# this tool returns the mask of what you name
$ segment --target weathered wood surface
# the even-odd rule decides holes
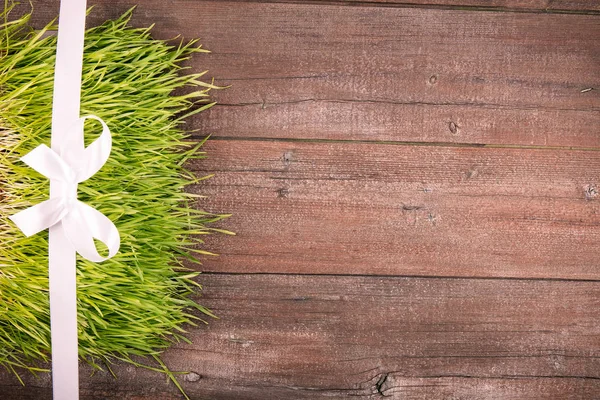
[[[524,14],[412,9],[399,9],[280,4],[259,6],[250,3],[235,7],[235,16],[226,11],[228,4],[220,3],[205,10],[217,26],[229,25],[226,36],[207,25],[179,21],[178,30],[203,39],[214,52],[202,65],[219,78],[219,83],[233,85],[231,89],[213,94],[223,106],[212,109],[207,115],[193,119],[191,127],[220,136],[251,137],[380,140],[411,142],[439,142],[598,147],[600,138],[595,127],[600,126],[600,90],[581,91],[598,85],[600,78],[600,52],[597,45],[600,34],[600,22],[596,16]]]
[[[213,94],[222,105],[192,119],[187,126],[221,138],[205,145],[211,158],[193,166],[200,174],[216,172],[216,177],[192,189],[209,196],[199,206],[235,215],[221,225],[238,233],[237,238],[209,238],[207,246],[223,256],[204,260],[204,303],[222,318],[189,331],[194,345],[179,345],[164,354],[170,368],[194,372],[183,377],[183,385],[193,399],[235,400],[384,398],[407,399],[600,399],[600,270],[596,261],[599,248],[600,104],[600,3],[592,0],[518,0],[216,1],[153,0],[140,3],[132,21],[136,27],[156,23],[155,37],[199,37],[213,53],[193,58],[193,70],[209,69],[219,84],[234,86]],[[182,399],[176,388],[158,374],[117,364],[119,379],[82,369],[82,399]],[[25,389],[3,370],[0,374],[0,399],[51,399],[49,374],[27,379]],[[100,0],[88,20],[90,26],[121,14],[133,5],[127,0]],[[58,14],[57,0],[35,0],[34,24],[39,27]],[[564,147],[537,150],[510,146]],[[476,11],[478,7],[500,9],[504,12]]]
[[[290,3],[294,4],[309,3],[324,5],[342,5],[372,7],[381,5],[387,7],[437,7],[449,9],[456,8],[478,10],[531,12],[552,13],[587,13],[594,14],[600,10],[600,3],[595,0],[264,0],[232,0],[231,3]],[[142,7],[156,13],[157,9],[175,8],[195,12],[198,7],[193,3],[200,3],[212,1],[222,2],[219,0],[210,0],[190,2],[183,0],[173,0],[166,2],[159,0],[145,0]],[[100,14],[114,16],[119,8],[128,8],[132,6],[129,0],[88,0],[88,4],[93,5]],[[34,5],[39,9],[41,14],[57,16],[59,0],[34,0]],[[21,9],[27,9],[28,4],[21,4]]]
[[[192,190],[209,196],[200,206],[212,210],[225,210],[235,215],[222,225],[237,232],[237,238],[209,238],[209,247],[220,249],[221,257],[206,260],[204,269],[214,271],[455,276],[474,276],[600,279],[598,256],[600,252],[600,185],[600,157],[598,152],[425,146],[405,146],[358,143],[312,143],[273,141],[213,140],[205,146],[211,160],[198,163],[199,173],[213,172],[217,175]]]
[[[598,48],[600,21],[596,15],[567,15],[376,7],[346,7],[317,4],[265,4],[250,2],[176,2],[148,1],[136,12],[133,23],[141,27],[157,22],[154,32],[157,37],[170,38],[180,34],[187,38],[199,37],[214,54],[196,59],[199,70],[207,67],[220,85],[233,85],[231,89],[213,94],[221,106],[193,119],[189,126],[218,136],[378,140],[595,147],[600,146],[596,127],[600,125],[600,52]],[[98,3],[90,18],[92,24],[119,15],[130,6],[130,2],[105,1]],[[38,12],[36,20],[47,21],[53,15],[51,7]]]
[[[346,399],[356,397],[370,399],[595,399],[600,392],[600,325],[600,286],[596,282],[504,280],[425,279],[382,277],[346,277],[255,275],[211,275],[201,277],[206,287],[203,302],[211,305],[221,319],[211,322],[208,327],[191,332],[192,345],[179,345],[165,353],[165,359],[172,368],[195,372],[183,380],[184,389],[195,399]],[[118,366],[117,371],[124,379],[116,382],[108,373],[100,373],[90,378],[83,374],[83,399],[179,399],[176,389],[157,374]],[[18,386],[0,387],[0,397],[14,399],[28,398]],[[48,375],[28,380],[41,388],[36,390],[40,399],[48,398]]]

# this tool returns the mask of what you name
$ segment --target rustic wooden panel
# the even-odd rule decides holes
[[[319,4],[274,4],[198,1],[153,1],[140,4],[133,23],[142,27],[156,22],[155,37],[170,38],[180,34],[187,38],[200,37],[213,54],[194,58],[196,69],[208,68],[220,85],[233,84],[231,89],[215,93],[215,98],[224,105],[194,118],[190,126],[220,136],[317,138],[567,146],[599,146],[600,104],[600,18],[595,15],[566,15],[375,7],[348,7]],[[131,5],[125,1],[100,1],[89,19],[91,24],[116,16]],[[52,7],[39,10],[37,21],[49,19],[56,9]]]
[[[200,173],[213,172],[217,175],[193,190],[209,196],[199,207],[235,214],[221,225],[238,233],[236,238],[214,236],[208,239],[208,245],[222,256],[206,260],[203,269],[212,271],[466,276],[526,277],[600,279],[600,269],[597,261],[600,248],[598,178],[600,174],[600,157],[597,151],[573,151],[389,145],[357,143],[316,143],[273,141],[213,140],[205,146],[211,158],[194,166]]]
[[[264,2],[153,0],[141,3],[132,23],[140,27],[156,22],[155,37],[199,37],[214,53],[193,59],[194,69],[209,68],[220,84],[234,85],[214,95],[223,105],[193,119],[187,127],[242,140],[218,140],[206,145],[211,159],[195,165],[199,173],[216,172],[218,176],[193,189],[210,196],[199,206],[235,214],[221,225],[238,233],[237,239],[210,237],[208,247],[224,255],[205,261],[205,271],[322,274],[331,275],[203,275],[206,295],[202,302],[215,310],[221,319],[191,330],[192,345],[178,345],[164,355],[171,368],[192,371],[182,379],[192,399],[345,399],[358,396],[368,399],[591,399],[600,397],[600,282],[585,281],[488,279],[403,278],[384,275],[598,279],[600,158],[597,151],[539,150],[477,148],[477,144],[600,147],[600,46],[600,20],[597,15],[563,15],[412,8],[416,4],[448,6],[450,0],[366,1],[347,8],[353,1]],[[117,364],[118,382],[105,373],[82,373],[82,399],[181,399],[176,389],[155,373]],[[463,0],[450,5],[567,10],[598,10],[597,1]],[[0,374],[0,399],[51,399],[49,374],[28,379],[24,389],[3,370]],[[406,142],[465,143],[470,147],[406,146],[386,144],[245,140],[265,138]],[[90,24],[119,15],[133,3],[123,0],[96,1]],[[37,26],[57,13],[57,0],[35,1]]]
[[[577,111],[515,110],[496,108],[425,104],[395,104],[383,102],[337,101],[311,101],[288,104],[251,104],[240,106],[219,106],[208,111],[206,115],[194,119],[189,127],[217,136],[301,138],[324,138],[338,140],[350,139],[383,141],[467,143],[508,144],[547,146],[571,146],[594,147],[600,145],[600,136],[597,132],[600,121],[600,113],[596,111],[583,112]]]
[[[372,7],[380,5],[387,7],[437,7],[465,9],[472,6],[474,10],[510,11],[512,10],[526,12],[550,12],[554,13],[569,12],[593,13],[600,10],[600,4],[595,0],[302,0],[232,0],[232,2],[271,3],[314,3],[324,5],[329,5],[333,4]],[[124,0],[88,0],[88,4],[94,5],[99,12],[114,15],[120,7],[131,7],[131,3]],[[58,14],[58,0],[32,0],[33,5],[45,16]],[[182,10],[195,10],[193,2],[182,0],[171,0],[170,5]],[[144,7],[157,8],[165,7],[160,0],[147,0],[140,4]],[[22,4],[19,9],[27,9],[28,4]]]
[[[358,396],[368,399],[388,398],[393,399],[591,399],[600,397],[600,282],[438,279],[254,275],[204,275],[205,302],[222,318],[190,332],[194,345],[180,345],[166,353],[164,358],[172,368],[195,372],[184,379],[184,386],[193,399],[346,399]],[[176,389],[153,373],[119,366],[115,369],[123,381],[115,382],[106,372],[90,377],[82,373],[83,399],[177,399]],[[0,398],[31,399],[26,390],[15,386],[0,386]],[[48,398],[48,375],[28,380],[41,388],[30,391],[40,398]],[[2,382],[16,382],[3,375]]]
[[[214,54],[195,60],[218,78],[220,83],[234,85],[229,90],[215,93],[215,99],[230,107],[218,107],[192,121],[191,127],[220,136],[292,138],[346,139],[568,146],[598,146],[600,142],[596,127],[600,125],[600,94],[599,90],[581,91],[598,85],[600,78],[600,19],[596,16],[576,16],[411,9],[357,8],[305,5],[248,5],[236,7],[234,20],[224,32],[211,31],[210,25],[188,23],[190,35],[201,37]],[[226,3],[206,10],[217,25],[224,26],[232,15],[225,11]],[[186,21],[181,21],[176,30],[185,29]]]

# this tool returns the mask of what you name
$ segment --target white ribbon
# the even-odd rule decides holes
[[[90,261],[100,262],[115,255],[118,251],[120,243],[118,230],[108,218],[98,211],[77,199],[77,185],[94,175],[107,161],[111,150],[111,136],[108,126],[97,116],[88,116],[79,119],[75,125],[67,134],[60,150],[62,157],[45,145],[40,145],[20,159],[39,173],[60,184],[62,194],[20,212],[9,217],[28,237],[49,228],[61,221],[66,236],[75,251]],[[85,119],[94,119],[102,123],[102,134],[89,147],[84,148],[83,127]],[[108,258],[103,257],[98,253],[93,238],[102,242],[109,248]]]
[[[80,102],[86,7],[86,0],[61,0],[57,46],[52,111],[51,149],[42,144],[22,158],[24,162],[50,179],[50,199],[14,215],[11,219],[29,236],[49,227],[49,285],[53,396],[54,400],[75,400],[79,399],[76,276],[76,251],[84,257],[93,261],[105,260],[96,249],[93,239],[98,239],[108,247],[108,258],[114,256],[118,250],[120,242],[118,231],[108,218],[89,206],[77,200],[77,185],[95,174],[107,160],[111,149],[111,138],[109,129],[101,119],[91,116],[80,118]],[[102,124],[103,130],[99,138],[85,149],[83,137],[83,125],[86,118],[96,119]]]

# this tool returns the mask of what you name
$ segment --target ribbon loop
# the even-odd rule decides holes
[[[77,183],[80,183],[88,179],[96,173],[107,161],[111,151],[112,143],[110,130],[104,121],[98,117],[93,115],[90,115],[79,118],[76,122],[69,130],[67,134],[67,140],[61,143],[60,150],[61,154],[64,159],[71,167],[76,174]],[[102,131],[99,137],[86,148],[84,145],[84,124],[86,119],[92,119],[101,123],[102,127]]]
[[[23,162],[52,181],[57,181],[62,189],[57,196],[22,211],[10,217],[26,236],[30,236],[61,222],[65,233],[73,248],[83,257],[94,262],[101,262],[115,255],[120,247],[120,239],[118,231],[112,221],[95,209],[76,199],[77,195],[77,184],[91,178],[106,162],[110,154],[112,141],[109,128],[103,120],[96,116],[92,115],[79,118],[67,134],[68,140],[64,141],[60,148],[60,155],[48,147],[42,144],[21,158]],[[86,148],[84,147],[83,128],[86,119],[93,119],[99,121],[103,128],[100,136]],[[109,249],[108,257],[103,257],[98,253],[93,238],[103,242]]]
[[[23,162],[41,174],[50,179],[58,180],[64,182],[75,182],[75,176],[70,166],[54,151],[44,144],[41,144],[30,152],[21,158]]]

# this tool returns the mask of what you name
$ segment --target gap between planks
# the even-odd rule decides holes
[[[479,12],[531,13],[541,14],[565,14],[588,15],[600,15],[600,7],[592,1],[583,2],[581,6],[564,1],[549,1],[548,4],[554,3],[555,5],[551,7],[541,7],[521,6],[520,1],[508,2],[509,6],[499,6],[494,4],[508,3],[506,2],[492,2],[480,1],[467,1],[442,0],[437,2],[418,1],[411,1],[375,0],[371,1],[357,0],[228,0],[232,2],[243,3],[283,4],[348,6],[357,7],[404,8],[413,8],[468,11]],[[218,2],[223,0],[204,0],[208,2]]]
[[[497,277],[467,276],[419,275],[395,274],[381,274],[383,275],[363,274],[307,273],[275,272],[228,272],[209,271],[200,273],[204,276],[237,276],[241,275],[256,276],[284,276],[329,277],[333,278],[338,277],[351,278],[355,277],[359,278],[392,279],[425,279],[448,280],[497,281],[537,281],[560,282],[600,282],[600,279],[583,279],[561,278],[527,277]],[[194,268],[191,264],[190,268]]]
[[[265,142],[313,143],[350,144],[367,144],[382,145],[405,146],[442,147],[468,148],[507,149],[539,150],[584,151],[600,151],[600,147],[555,146],[507,144],[458,143],[456,142],[415,142],[393,141],[377,140],[329,139],[307,138],[291,138],[279,137],[275,138],[267,137],[244,137],[214,136],[202,134],[204,135],[192,135],[191,137],[195,140],[203,139],[209,136],[210,140],[225,141],[242,141]]]

